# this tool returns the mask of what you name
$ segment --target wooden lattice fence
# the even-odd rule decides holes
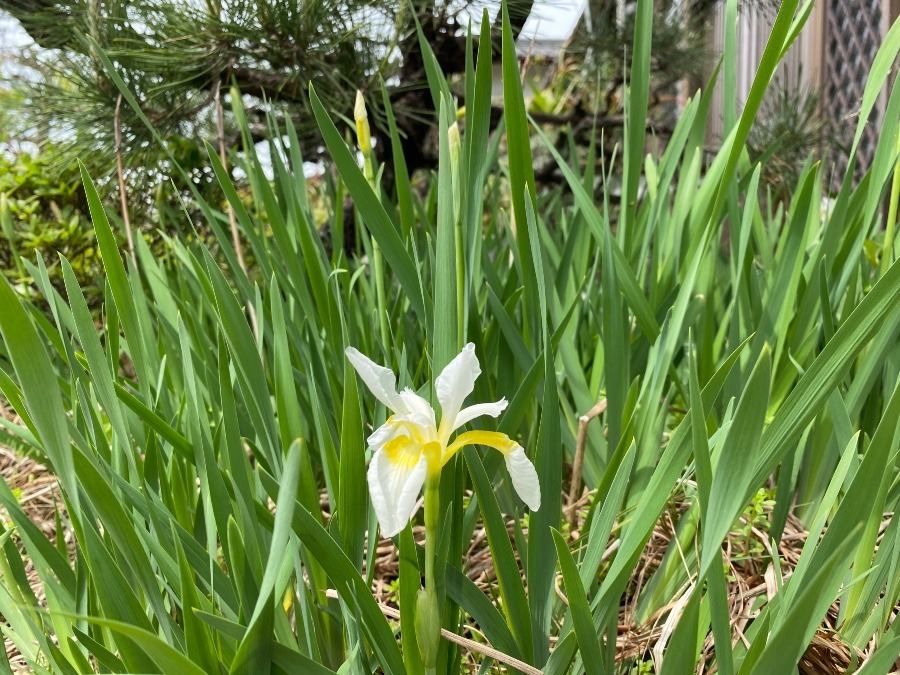
[[[824,65],[822,88],[824,111],[832,123],[837,146],[830,152],[836,175],[843,175],[848,162],[847,151],[857,123],[857,116],[869,69],[886,32],[888,20],[886,3],[882,0],[828,0],[825,22]],[[867,126],[858,151],[856,177],[860,179],[873,160],[886,99],[883,93]]]
[[[867,76],[876,52],[893,21],[900,15],[900,0],[817,0],[809,20],[778,72],[776,85],[799,91],[819,94],[822,115],[829,121],[831,130],[829,147],[824,149],[824,159],[832,176],[838,177],[844,174],[848,161],[847,153],[857,124],[857,117]],[[769,34],[777,5],[766,0],[746,0],[740,3],[737,29],[738,49],[737,93],[739,106],[746,100]],[[883,92],[869,121],[857,155],[856,177],[860,178],[871,165],[887,98]],[[714,93],[710,141],[714,143],[722,138],[723,99],[720,82],[718,91]],[[724,49],[725,13],[723,1],[718,6],[714,15],[711,45],[715,52]]]

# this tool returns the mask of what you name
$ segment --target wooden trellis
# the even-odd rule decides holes
[[[823,54],[824,65],[822,86],[823,98],[823,111],[832,123],[837,143],[831,154],[837,176],[843,175],[848,162],[847,154],[858,121],[857,116],[869,70],[887,29],[889,9],[883,0],[828,0],[825,16],[825,36]],[[860,179],[873,160],[886,97],[882,94],[863,135],[857,155],[856,177]]]
[[[824,159],[834,180],[831,187],[837,188],[848,164],[847,152],[852,141],[866,80],[875,55],[891,24],[900,14],[900,0],[817,0],[808,22],[775,75],[781,86],[820,94],[822,113],[830,121],[834,131],[834,144]],[[774,20],[773,4],[758,0],[742,3],[737,25],[738,47],[737,93],[739,106],[746,99]],[[885,90],[881,95],[871,116],[857,154],[856,178],[860,178],[871,165],[887,98]],[[714,95],[710,123],[710,141],[714,143],[723,137],[722,120],[723,102],[720,85]],[[716,53],[724,47],[725,21],[724,2],[716,7],[710,45]]]

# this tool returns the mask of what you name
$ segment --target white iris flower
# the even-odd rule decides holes
[[[398,393],[395,374],[387,368],[378,365],[354,348],[347,348],[345,353],[358,374],[377,399],[393,412],[385,424],[374,431],[367,440],[373,453],[367,476],[372,502],[384,536],[391,537],[399,533],[410,519],[427,475],[440,470],[458,450],[467,445],[482,445],[498,449],[503,455],[516,492],[532,511],[540,508],[540,487],[535,468],[520,445],[501,432],[471,431],[460,434],[451,443],[450,438],[455,431],[474,419],[483,415],[498,417],[508,405],[505,398],[497,402],[477,404],[462,408],[465,398],[473,392],[475,379],[482,373],[471,342],[444,369],[435,381],[435,388],[442,414],[438,425],[435,411],[426,400],[408,388]]]

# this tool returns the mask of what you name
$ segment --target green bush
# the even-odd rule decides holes
[[[0,194],[5,206],[0,213],[3,228],[0,240],[0,267],[9,281],[26,297],[38,299],[33,277],[34,268],[23,263],[22,258],[33,264],[38,258],[45,263],[50,280],[57,289],[63,288],[59,257],[64,256],[69,261],[81,286],[88,292],[91,305],[97,304],[102,290],[96,283],[103,275],[103,269],[76,166],[62,171],[51,162],[52,149],[33,155],[24,152],[16,155],[0,154]]]

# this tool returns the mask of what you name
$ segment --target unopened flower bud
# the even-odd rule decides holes
[[[371,136],[366,107],[364,98],[361,91],[357,90],[354,114],[357,131],[357,137],[359,148],[366,158],[371,152]]]
[[[423,663],[427,668],[435,667],[440,640],[440,631],[441,625],[438,607],[437,598],[423,589],[420,589],[417,596],[415,622],[417,640]]]
[[[458,123],[454,122],[448,129],[448,140],[450,160],[454,214],[456,219],[460,218],[461,204],[461,184],[462,180],[461,171],[460,153],[461,147],[461,140]]]

